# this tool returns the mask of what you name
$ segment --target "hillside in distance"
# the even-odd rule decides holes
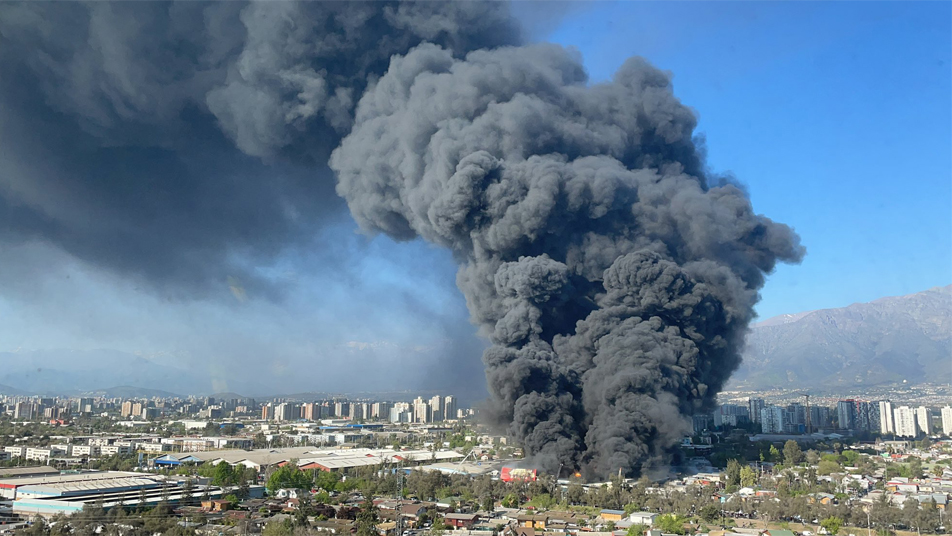
[[[949,383],[952,379],[952,285],[903,296],[882,298],[869,303],[859,303],[841,308],[820,310],[775,317],[753,325],[747,339],[743,363],[730,382],[730,387],[763,389],[776,387],[795,388],[844,388],[887,384],[905,381],[912,383]]]

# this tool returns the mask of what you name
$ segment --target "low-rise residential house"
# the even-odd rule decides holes
[[[444,515],[444,521],[447,526],[451,526],[455,529],[459,528],[466,529],[472,529],[479,519],[476,514],[454,513],[448,513]]]
[[[414,524],[418,521],[421,516],[426,513],[426,508],[421,504],[417,503],[415,504],[405,504],[401,505],[399,511],[402,517]]]
[[[920,505],[934,501],[937,508],[944,510],[946,509],[948,502],[948,495],[941,493],[935,493],[933,494],[925,494],[913,495],[912,497],[918,501]]]
[[[824,505],[830,505],[834,503],[835,497],[834,495],[827,493],[816,493],[807,497],[807,502],[812,503],[810,504],[817,503]]]
[[[658,514],[647,512],[634,512],[628,516],[628,520],[633,524],[638,524],[642,525],[649,526],[653,525],[656,518],[657,518]]]
[[[600,517],[605,521],[621,521],[625,514],[623,510],[602,509],[600,513]]]
[[[548,516],[544,515],[538,515],[524,514],[517,517],[518,524],[523,527],[532,528],[538,530],[544,531],[548,521]]]
[[[214,500],[202,501],[201,505],[204,510],[215,512],[222,512],[227,510],[231,507],[231,502],[227,500],[221,499],[212,499]]]

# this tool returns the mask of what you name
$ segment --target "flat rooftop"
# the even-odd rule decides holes
[[[34,476],[49,475],[60,474],[59,470],[55,468],[47,466],[34,466],[32,467],[22,467],[0,468],[0,479],[29,477]]]
[[[0,479],[0,488],[11,489],[27,486],[72,484],[96,482],[100,482],[125,478],[139,478],[144,477],[142,473],[110,471],[98,471],[96,472],[53,474],[30,477]]]

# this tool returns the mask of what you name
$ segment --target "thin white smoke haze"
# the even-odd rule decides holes
[[[589,85],[578,54],[553,45],[524,45],[504,3],[341,3],[183,3],[3,4],[0,8],[0,69],[15,76],[0,78],[0,243],[40,238],[87,262],[141,279],[158,288],[198,289],[214,274],[229,271],[280,301],[281,288],[242,268],[234,258],[269,258],[301,244],[343,212],[338,192],[362,229],[406,241],[418,237],[451,250],[459,265],[457,278],[474,322],[493,345],[484,355],[493,416],[523,443],[535,462],[546,469],[577,468],[594,478],[621,471],[633,475],[668,460],[692,413],[710,407],[716,393],[739,364],[739,349],[765,277],[778,262],[798,262],[804,251],[792,230],[755,213],[744,190],[709,173],[693,136],[697,118],[674,97],[669,76],[636,57],[628,61],[608,84]]]

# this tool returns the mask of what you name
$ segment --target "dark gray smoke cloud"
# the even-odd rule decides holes
[[[0,247],[30,239],[48,242],[82,260],[171,292],[200,293],[211,287],[223,288],[229,275],[252,287],[267,283],[255,269],[288,247],[308,245],[316,229],[346,217],[345,204],[334,193],[334,179],[326,163],[330,152],[350,129],[354,106],[369,81],[387,69],[390,57],[425,41],[439,43],[458,52],[515,43],[519,36],[502,3],[290,2],[125,2],[15,3],[0,3]]]
[[[495,411],[545,469],[581,468],[593,478],[621,471],[632,475],[667,459],[673,446],[688,429],[687,415],[712,406],[715,394],[739,363],[739,349],[765,277],[779,261],[798,262],[804,251],[792,229],[753,212],[746,192],[729,182],[710,178],[693,135],[696,116],[674,97],[669,76],[637,58],[625,62],[610,83],[589,86],[578,56],[559,47],[546,45],[479,50],[460,58],[439,45],[425,44],[391,61],[389,70],[359,101],[353,130],[331,157],[331,166],[339,175],[338,189],[362,228],[401,239],[422,238],[452,249],[460,265],[457,279],[475,321],[494,344],[483,356]]]
[[[778,261],[797,261],[803,252],[792,230],[754,213],[742,188],[709,176],[694,136],[695,115],[674,98],[668,75],[635,58],[624,64],[611,83],[589,86],[578,56],[557,46],[523,46],[504,3],[283,2],[217,3],[0,3],[0,256],[8,245],[38,240],[94,266],[162,288],[195,292],[234,278],[242,287],[270,285],[258,268],[289,248],[306,248],[318,230],[345,216],[341,195],[362,228],[405,240],[421,237],[452,250],[460,265],[457,278],[475,323],[493,344],[484,355],[494,413],[544,466],[553,471],[563,464],[599,476],[621,470],[632,474],[663,460],[686,427],[685,415],[706,407],[738,363],[738,349],[766,275]],[[3,258],[2,279],[16,259]]]

